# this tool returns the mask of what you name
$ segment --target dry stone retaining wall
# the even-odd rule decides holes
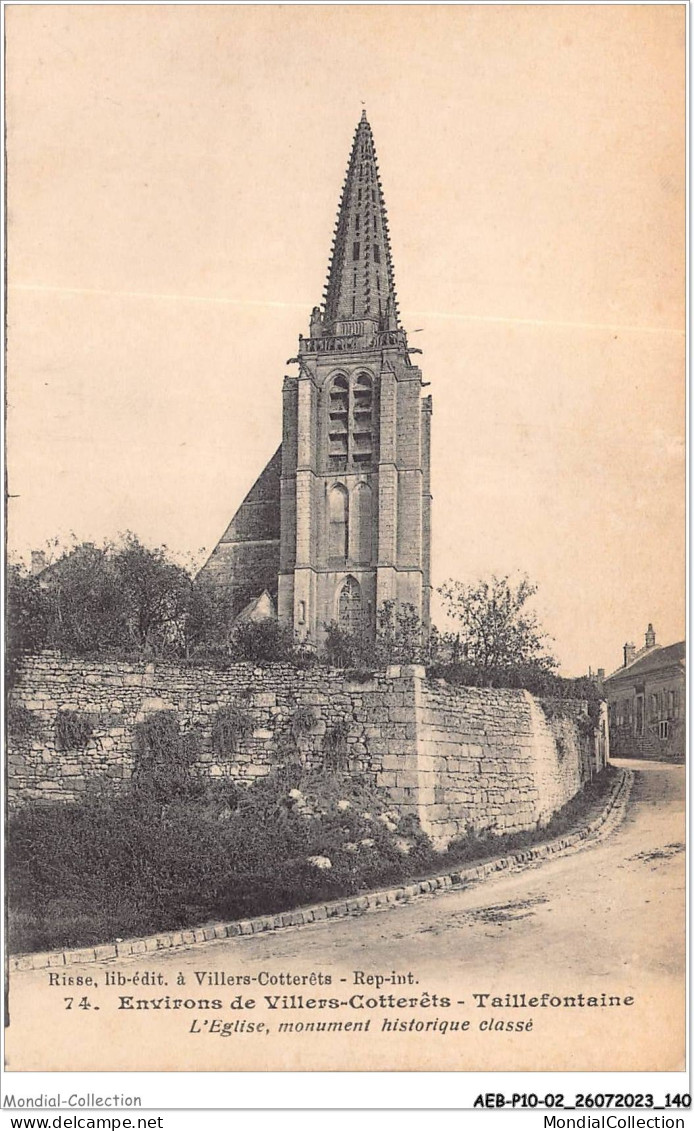
[[[566,700],[546,708],[526,690],[458,688],[443,683],[420,680],[417,689],[419,810],[422,823],[435,842],[444,843],[471,830],[493,829],[496,833],[512,833],[547,823],[551,815],[564,805],[602,765],[596,741],[585,737],[578,719],[587,719],[587,704]]]
[[[52,801],[75,802],[92,789],[122,788],[132,774],[136,754],[135,724],[157,710],[175,710],[182,730],[195,729],[200,738],[199,770],[247,783],[269,772],[290,732],[298,708],[308,708],[315,718],[312,728],[297,739],[301,757],[309,767],[323,764],[330,731],[338,727],[345,735],[343,755],[350,769],[369,773],[403,812],[417,812],[424,827],[439,845],[470,828],[514,831],[545,822],[599,767],[599,758],[587,748],[571,715],[585,713],[585,704],[564,704],[561,718],[547,719],[540,703],[524,691],[457,688],[426,680],[423,667],[391,667],[366,679],[323,667],[300,670],[283,664],[260,668],[242,662],[222,671],[170,665],[76,660],[45,653],[27,661],[11,698],[25,724],[8,737],[8,797],[11,806]],[[251,718],[252,730],[221,758],[213,752],[212,730],[217,710],[234,703]],[[59,711],[74,711],[90,715],[93,733],[82,748],[58,750],[54,725]]]

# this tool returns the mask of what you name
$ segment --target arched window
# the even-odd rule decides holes
[[[349,385],[346,376],[338,375],[333,381],[330,389],[329,404],[329,455],[333,466],[340,467],[346,465],[348,450]]]
[[[367,373],[360,373],[356,377],[353,388],[353,410],[352,433],[353,440],[352,451],[353,457],[356,463],[371,463],[372,457],[372,440],[373,390],[371,376]]]
[[[349,632],[357,632],[361,630],[363,623],[361,590],[356,580],[350,576],[345,581],[341,590],[338,605],[338,620],[340,628]]]
[[[367,372],[361,371],[350,381],[345,374],[338,374],[329,382],[327,399],[328,463],[329,469],[334,472],[342,472],[350,465],[363,468],[372,464],[374,457],[374,398],[373,377]]]
[[[353,496],[353,544],[352,551],[354,560],[362,564],[370,564],[372,557],[373,534],[372,521],[372,492],[370,486],[365,483],[361,483],[355,488]]]
[[[332,487],[329,494],[329,556],[331,560],[338,560],[343,563],[347,558],[348,550],[348,495],[344,486],[338,484]]]

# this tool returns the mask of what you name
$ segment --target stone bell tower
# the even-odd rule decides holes
[[[334,621],[349,629],[375,629],[377,609],[386,601],[412,604],[428,630],[430,614],[430,543],[431,531],[430,446],[431,396],[422,397],[422,371],[411,363],[405,331],[399,321],[387,220],[371,128],[364,112],[357,128],[339,206],[323,306],[312,309],[309,337],[299,337],[298,374],[285,377],[283,393],[283,434],[281,451],[278,616],[303,639],[320,642],[327,624]]]

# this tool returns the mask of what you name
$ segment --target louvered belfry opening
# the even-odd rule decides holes
[[[349,383],[346,377],[339,374],[333,381],[329,393],[328,452],[331,470],[338,471],[344,470],[347,465],[349,442]]]

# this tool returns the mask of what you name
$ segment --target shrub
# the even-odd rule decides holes
[[[391,803],[362,775],[297,771],[300,805],[284,773],[277,772],[239,790],[231,782],[211,783],[203,793],[161,805],[138,791],[127,797],[93,798],[80,805],[58,805],[24,809],[9,821],[7,862],[10,873],[11,948],[34,949],[107,940],[117,936],[148,933],[225,916],[236,917],[280,911],[304,903],[351,893],[402,877],[416,853],[417,866],[435,859],[424,833],[408,825],[405,832],[414,845],[408,858],[396,846],[397,836],[377,818]],[[323,873],[308,862],[310,856],[328,856],[333,867]],[[158,737],[167,729],[170,743],[175,740],[175,728],[158,720]]]
[[[6,689],[9,690],[17,684],[23,658],[47,646],[50,638],[52,611],[51,601],[36,578],[17,565],[9,565],[6,574],[6,596],[5,611],[6,633]]]
[[[57,712],[55,723],[55,738],[56,748],[61,751],[66,751],[85,747],[93,734],[93,720],[89,714],[68,710]]]
[[[392,599],[382,603],[377,610],[375,634],[366,627],[360,631],[348,631],[335,622],[324,625],[326,635],[320,659],[329,665],[363,672],[376,670],[393,663],[419,663],[430,657],[430,642],[426,641],[422,623],[414,606],[410,603],[396,604]]]
[[[212,726],[212,743],[213,749],[218,758],[224,758],[236,752],[239,742],[248,737],[253,731],[253,721],[250,715],[238,706],[232,704],[218,708]]]
[[[364,775],[326,771],[311,773],[293,767],[291,779],[279,770],[243,789],[228,780],[207,783],[198,793],[163,805],[137,790],[128,796],[88,798],[83,804],[28,807],[11,817],[7,832],[9,947],[14,951],[81,945],[197,924],[218,917],[236,918],[283,911],[299,905],[355,893],[461,862],[508,851],[563,832],[601,800],[614,770],[607,768],[542,829],[503,838],[486,833],[467,835],[451,845],[444,861],[434,851],[414,816],[396,817],[390,800]],[[178,729],[158,719],[156,735],[174,745]],[[310,856],[328,856],[332,868],[322,871],[309,864]],[[403,837],[411,850],[406,856],[400,848]]]
[[[442,679],[454,686],[462,686],[525,689],[543,700],[542,706],[548,718],[554,718],[561,710],[558,700],[588,700],[590,713],[599,712],[599,701],[605,697],[600,688],[594,681],[587,678],[570,679],[558,676],[542,667],[534,664],[519,664],[484,668],[464,660],[432,663],[427,668],[427,676],[431,679]]]
[[[325,636],[322,653],[320,658],[329,666],[340,668],[348,668],[378,666],[375,651],[373,638],[366,633],[352,632],[344,629],[336,622],[330,622],[324,626],[325,630]]]
[[[292,659],[294,645],[293,636],[290,630],[276,621],[268,619],[256,622],[243,622],[234,626],[230,639],[230,652],[234,659],[251,661],[258,664],[288,662]]]

